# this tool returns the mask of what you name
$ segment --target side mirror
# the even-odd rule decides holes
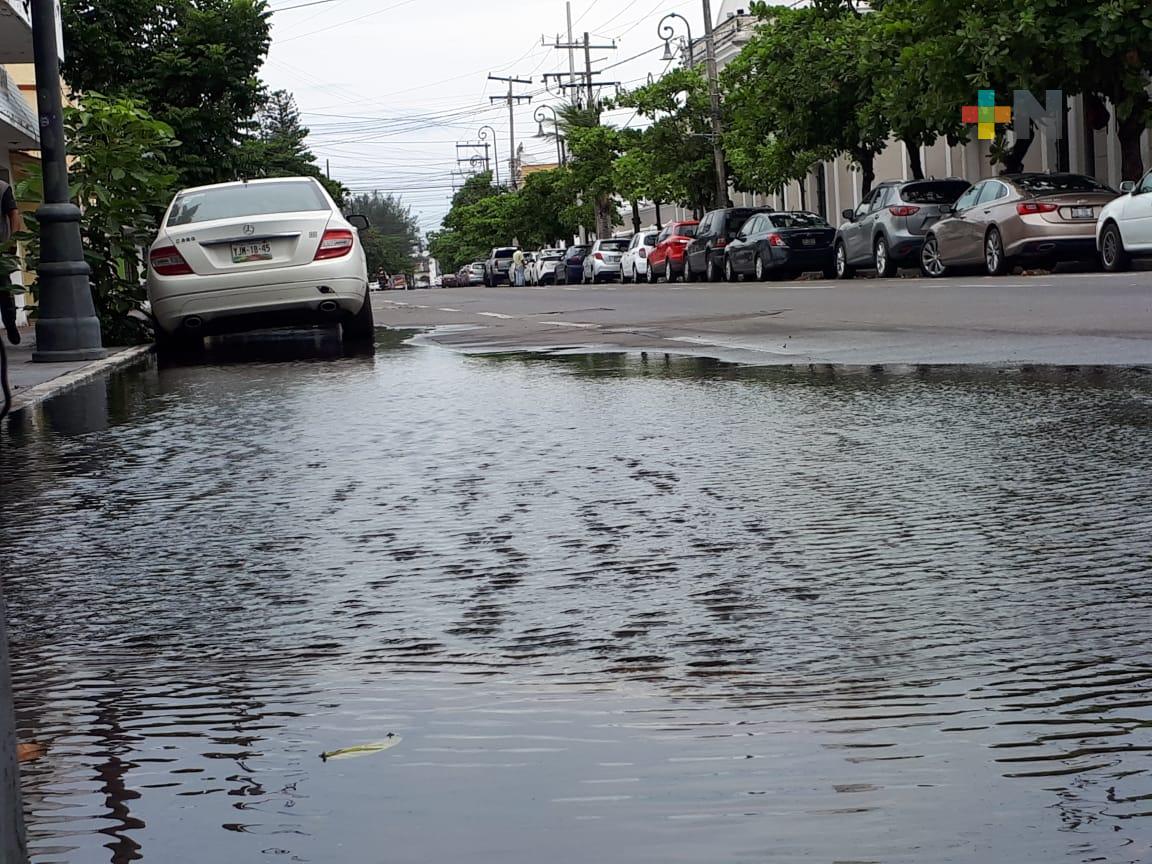
[[[735,239],[740,242],[744,242],[748,240],[748,236],[745,232],[741,231],[736,237]]]
[[[955,206],[948,204],[943,204],[939,206],[939,211],[942,216],[949,216],[955,214]]]
[[[347,221],[358,230],[361,231],[367,230],[371,227],[369,219],[365,215],[355,214],[347,217]]]
[[[1127,180],[1121,183],[1119,189],[1122,194],[1130,194],[1134,192],[1136,188],[1135,181]]]
[[[855,221],[855,211],[852,209],[844,209],[841,214],[843,219],[849,222]]]

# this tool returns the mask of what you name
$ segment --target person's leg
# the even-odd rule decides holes
[[[9,289],[10,283],[10,274],[0,271],[0,317],[9,340],[14,345],[21,343],[21,336],[16,325],[17,311],[15,301],[15,296]]]

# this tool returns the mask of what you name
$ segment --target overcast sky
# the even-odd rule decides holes
[[[543,73],[568,71],[568,54],[541,45],[541,36],[552,42],[560,33],[566,40],[565,3],[561,0],[337,0],[305,7],[309,0],[270,0],[274,14],[273,45],[263,76],[271,87],[293,91],[312,135],[311,145],[321,160],[330,159],[332,175],[354,190],[400,194],[418,216],[423,230],[435,230],[449,207],[453,170],[469,167],[456,164],[456,142],[476,141],[480,125],[496,127],[502,179],[507,177],[508,113],[506,104],[491,104],[488,97],[506,93],[506,86],[487,81],[488,73],[533,79],[534,85],[515,88],[535,98],[516,109],[517,139],[526,145],[526,162],[556,161],[555,143],[537,138],[533,113],[540,104],[560,101],[543,90]],[[635,86],[666,69],[656,28],[663,14],[675,10],[690,19],[695,36],[703,35],[701,0],[574,0],[573,13],[578,41],[587,29],[596,45],[616,41],[618,49],[593,51],[594,69],[605,70],[604,79]],[[630,111],[608,115],[611,123],[639,125]]]

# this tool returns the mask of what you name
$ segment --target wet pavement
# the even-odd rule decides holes
[[[703,359],[617,355],[465,357],[384,334],[376,356],[342,356],[338,344],[284,338],[187,367],[131,369],[23,412],[2,435],[0,474],[4,479],[2,568],[12,620],[20,737],[48,745],[47,757],[25,766],[25,797],[35,864],[107,862],[500,862],[836,862],[1148,862],[1152,856],[1152,650],[1150,646],[1152,376],[1130,371],[928,369],[738,368]],[[402,739],[387,752],[323,763],[320,753],[387,739]]]

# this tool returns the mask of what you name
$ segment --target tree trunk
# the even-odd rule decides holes
[[[663,230],[661,207],[661,201],[654,201],[655,207],[656,228],[659,232]]]
[[[632,208],[632,214],[634,233],[640,233],[641,229],[641,224],[639,203],[636,199],[631,202]]]
[[[1025,159],[1036,137],[1037,130],[1033,126],[1031,138],[1016,140],[1012,146],[1007,152],[1003,164],[1003,174],[1015,174],[1023,172]]]
[[[908,141],[904,141],[908,156],[908,160],[910,172],[913,180],[921,180],[925,179],[923,164],[921,157],[920,146],[916,143]]]
[[[1139,181],[1144,173],[1144,166],[1141,148],[1141,138],[1146,126],[1141,121],[1139,112],[1134,112],[1129,118],[1124,120],[1117,119],[1118,138],[1120,143],[1122,180]]]
[[[611,211],[611,200],[608,196],[598,197],[595,203],[596,227],[597,239],[607,239],[611,237],[612,224]]]

